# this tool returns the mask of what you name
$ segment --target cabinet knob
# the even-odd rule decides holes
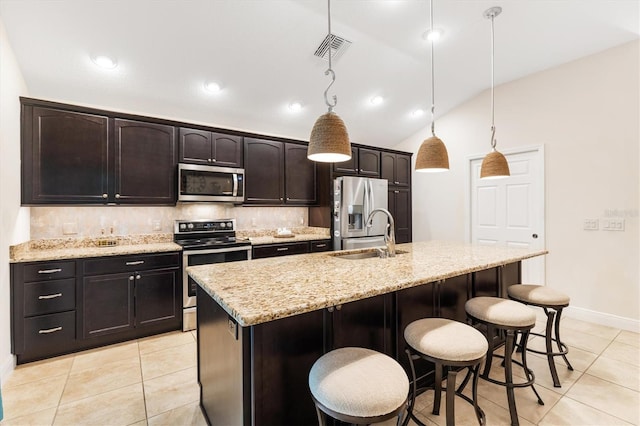
[[[210,158],[207,159],[208,162],[212,162],[212,159]]]
[[[104,199],[108,198],[108,194],[104,193],[102,195],[103,200]]]
[[[129,276],[129,281],[133,281],[134,280],[134,276]]]
[[[396,184],[400,184],[400,182],[398,181],[393,182]]]
[[[135,276],[136,280],[140,280],[141,279],[141,275],[139,274]]]
[[[280,197],[280,201],[284,200],[282,199],[284,198]]]
[[[216,162],[216,160],[217,159],[213,158],[209,161],[214,162]]]
[[[394,194],[395,192],[396,194],[400,192],[398,190],[394,190]]]
[[[116,193],[115,196],[116,199],[119,199],[120,198],[120,194]]]

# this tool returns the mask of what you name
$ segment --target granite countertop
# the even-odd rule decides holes
[[[15,263],[56,260],[121,255],[181,251],[182,247],[172,242],[173,234],[150,234],[148,235],[138,235],[134,237],[109,237],[105,238],[59,239],[36,240],[10,247],[10,262]],[[114,241],[118,244],[111,246],[100,246],[99,244],[106,241]]]
[[[253,245],[257,245],[274,244],[296,242],[302,241],[321,240],[326,240],[331,238],[325,234],[310,233],[308,234],[295,234],[291,237],[276,237],[275,235],[267,236],[248,237]]]
[[[270,258],[228,263],[187,267],[188,274],[242,326],[249,326],[350,302],[411,287],[502,265],[545,254],[544,250],[483,246],[452,242],[431,241],[397,245],[396,249],[407,252],[388,259],[373,258],[354,260],[347,260],[334,256],[335,252],[327,252]],[[350,250],[355,253],[364,250]]]

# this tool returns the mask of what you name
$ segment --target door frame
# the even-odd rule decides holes
[[[521,147],[506,149],[501,151],[508,160],[510,156],[532,152],[537,154],[539,162],[540,183],[538,197],[542,205],[540,209],[542,213],[540,228],[543,230],[542,235],[542,245],[546,249],[547,233],[546,222],[546,184],[545,161],[545,154],[544,145],[532,145]],[[472,219],[471,209],[472,169],[472,161],[484,158],[485,154],[476,154],[467,157],[465,184],[465,242],[471,243]],[[543,273],[546,277],[546,266]]]

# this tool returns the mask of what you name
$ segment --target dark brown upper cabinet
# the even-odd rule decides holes
[[[96,110],[42,101],[23,100],[22,119],[22,205],[55,204],[130,204],[175,205],[177,199],[176,192],[177,155],[176,132],[173,126],[142,121],[124,119]]]
[[[372,177],[380,177],[380,151],[378,150],[359,147],[352,147],[352,158],[347,161],[333,164],[333,171],[335,176],[346,175],[352,175]]]
[[[390,186],[406,187],[410,187],[411,177],[411,156],[409,155],[386,152],[381,152],[381,178],[388,180]]]
[[[412,225],[411,202],[411,192],[409,188],[389,188],[388,193],[388,209],[394,218],[395,222],[395,234],[396,244],[412,242]]]
[[[115,183],[114,198],[116,203],[139,204],[176,204],[176,162],[177,156],[175,138],[175,128],[171,126],[130,120],[115,119]]]
[[[22,204],[91,203],[104,203],[103,195],[108,193],[109,177],[108,166],[109,134],[108,117],[46,108],[28,106],[23,108],[22,129]]]
[[[185,163],[214,165],[224,167],[235,167],[239,168],[243,167],[243,137],[239,136],[187,128],[182,127],[179,131],[180,147],[180,154],[179,161]]]
[[[316,203],[316,169],[315,164],[306,158],[307,145],[281,142],[251,138],[245,138],[245,204],[284,205],[310,205]]]

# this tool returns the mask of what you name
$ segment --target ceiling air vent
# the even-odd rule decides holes
[[[351,44],[352,42],[334,34],[330,34],[332,35],[327,35],[316,50],[314,55],[318,57],[328,61],[329,57],[329,46],[332,50],[332,60],[338,59]]]

